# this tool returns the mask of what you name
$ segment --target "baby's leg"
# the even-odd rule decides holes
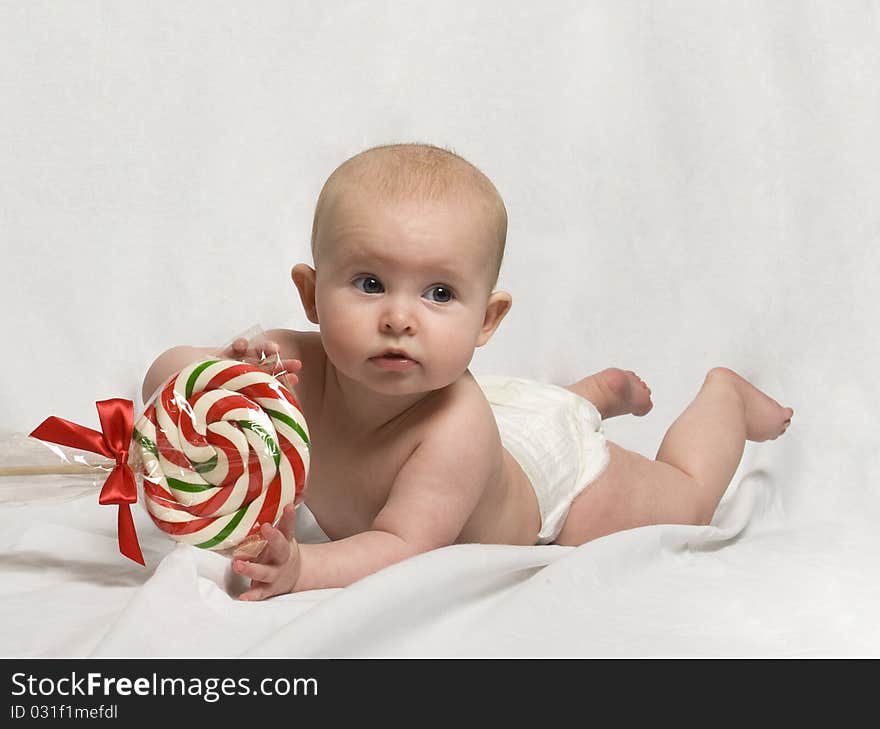
[[[641,416],[649,412],[653,405],[651,401],[651,391],[643,381],[632,371],[625,371],[618,368],[609,368],[589,376],[565,388],[593,403],[601,415],[603,419],[625,414]]]
[[[746,440],[761,441],[776,438],[785,431],[794,412],[780,405],[731,370],[717,367],[709,372],[697,396],[668,430],[654,461],[610,443],[611,459],[606,471],[576,498],[556,543],[567,545],[578,545],[595,538],[618,531],[651,524],[670,523],[708,524],[740,461]]]

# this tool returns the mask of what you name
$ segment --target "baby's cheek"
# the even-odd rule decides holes
[[[322,328],[322,340],[326,354],[332,363],[339,369],[348,373],[354,342],[353,332],[347,328]]]
[[[459,330],[444,337],[438,348],[439,355],[437,363],[447,376],[454,379],[462,374],[467,368],[473,356],[474,350],[474,340],[468,335],[467,330]]]

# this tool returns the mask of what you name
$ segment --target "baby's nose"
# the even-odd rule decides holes
[[[390,306],[384,311],[380,324],[383,332],[404,333],[414,333],[415,329],[415,320],[408,308],[400,305]]]

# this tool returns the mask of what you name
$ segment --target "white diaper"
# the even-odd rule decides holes
[[[534,488],[539,505],[542,522],[537,544],[551,543],[559,533],[575,497],[602,473],[609,461],[609,451],[602,431],[600,414],[592,403],[561,387],[524,379],[501,376],[478,376],[476,380],[489,401],[495,416],[503,445],[517,461]]]

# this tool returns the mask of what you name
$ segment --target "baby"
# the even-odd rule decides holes
[[[476,348],[488,342],[511,307],[511,295],[495,289],[506,238],[507,214],[499,193],[483,173],[454,153],[426,145],[406,144],[372,148],[346,161],[328,178],[318,199],[312,230],[313,266],[297,264],[291,273],[308,318],[320,332],[268,331],[269,344],[238,340],[225,355],[249,360],[257,347],[272,347],[292,373],[297,395],[310,428],[311,452],[304,502],[331,541],[299,545],[294,537],[294,507],[289,504],[278,524],[260,527],[267,544],[258,557],[235,557],[232,568],[252,581],[241,600],[258,600],[293,591],[344,586],[410,556],[459,542],[578,545],[612,532],[657,523],[708,524],[741,459],[745,442],[774,439],[785,431],[793,414],[729,369],[712,368],[693,401],[668,430],[654,461],[604,440],[600,419],[628,413],[643,415],[651,408],[650,391],[634,373],[611,368],[564,388],[513,378],[475,378],[467,369]],[[169,375],[215,350],[179,346],[161,355],[149,369],[143,387],[145,401]]]

